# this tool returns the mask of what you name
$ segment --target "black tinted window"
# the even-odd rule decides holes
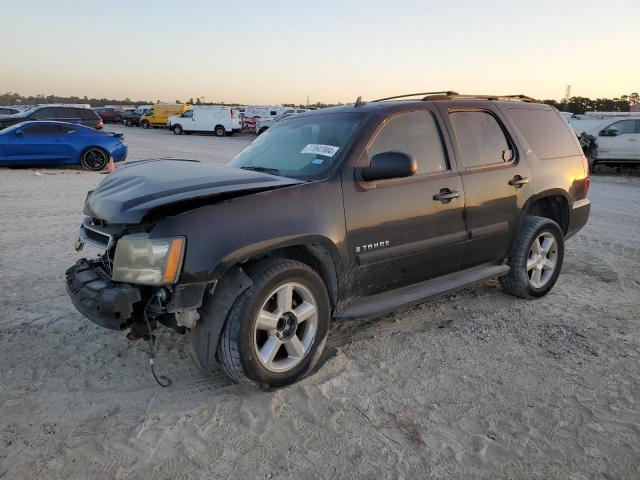
[[[511,159],[513,155],[504,133],[497,120],[489,112],[477,111],[450,113],[450,118],[461,153],[465,168],[500,163]]]
[[[550,110],[526,109],[509,109],[508,114],[522,133],[531,148],[538,158],[543,159],[557,158],[580,155],[582,152],[576,139],[576,135],[566,122],[556,111]]]
[[[91,109],[87,108],[83,108],[81,109],[77,109],[76,116],[76,118],[80,118],[83,120],[97,120],[100,118],[99,117],[95,111]]]
[[[57,125],[30,125],[23,130],[26,135],[61,135],[70,132],[75,131],[71,128]]]
[[[81,118],[80,115],[80,111],[81,109],[72,108],[68,107],[60,107],[56,110],[58,110],[58,118],[63,119],[77,119]]]
[[[30,118],[35,119],[55,119],[56,117],[56,113],[54,108],[52,107],[47,107],[43,108],[40,108],[30,115]]]
[[[637,127],[637,120],[622,120],[617,122],[616,122],[609,126],[606,130],[613,129],[617,130],[617,135],[628,134],[639,133]]]
[[[391,151],[400,151],[409,155],[417,161],[417,174],[443,171],[448,169],[442,143],[437,125],[432,114],[426,111],[417,111],[398,115],[390,119],[379,132],[367,150],[369,161],[375,154]]]

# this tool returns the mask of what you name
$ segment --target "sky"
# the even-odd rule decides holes
[[[0,51],[0,92],[14,91],[23,95],[45,94],[171,101],[202,97],[209,101],[270,104],[318,102],[353,102],[359,96],[370,99],[404,93],[445,90],[480,94],[524,94],[537,98],[562,98],[569,84],[572,96],[613,97],[640,91],[640,25],[637,0],[528,0],[368,1],[354,0],[242,1],[84,0],[0,0],[3,45]]]

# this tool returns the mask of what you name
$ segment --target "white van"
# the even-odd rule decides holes
[[[168,126],[176,135],[189,134],[195,132],[211,132],[220,137],[227,135],[231,135],[235,132],[240,131],[241,127],[240,117],[237,111],[229,107],[219,106],[195,106],[178,116],[170,116],[168,122]]]
[[[584,116],[578,116],[568,121],[576,133],[581,137],[581,142],[586,146],[589,163],[592,169],[597,164],[640,164],[640,115],[636,113],[618,113],[610,116],[606,115],[598,116],[594,115]]]

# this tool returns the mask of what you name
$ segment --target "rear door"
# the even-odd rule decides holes
[[[468,236],[462,267],[467,268],[484,263],[501,260],[507,257],[519,227],[521,209],[532,193],[531,174],[524,155],[519,153],[514,141],[505,128],[505,122],[498,111],[490,108],[458,107],[453,108],[449,105],[437,105],[447,122],[447,127],[452,135],[465,193],[467,230]]]
[[[417,174],[411,177],[372,182],[343,177],[343,188],[353,295],[365,296],[423,281],[458,270],[461,264],[466,236],[464,214],[464,193],[461,178],[451,160],[450,145],[444,136],[436,112],[425,107],[419,110],[397,113],[386,119],[373,136],[358,164],[365,167],[375,154],[390,151],[401,151],[413,157],[418,165]],[[439,195],[447,193],[450,198],[440,199]],[[354,174],[347,169],[342,175]]]

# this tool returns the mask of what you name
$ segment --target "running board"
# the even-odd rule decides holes
[[[338,320],[364,319],[381,316],[402,307],[413,305],[467,287],[480,281],[505,275],[510,271],[509,265],[500,265],[490,264],[482,265],[429,280],[418,284],[412,285],[362,298],[355,301],[349,305],[337,316]]]

